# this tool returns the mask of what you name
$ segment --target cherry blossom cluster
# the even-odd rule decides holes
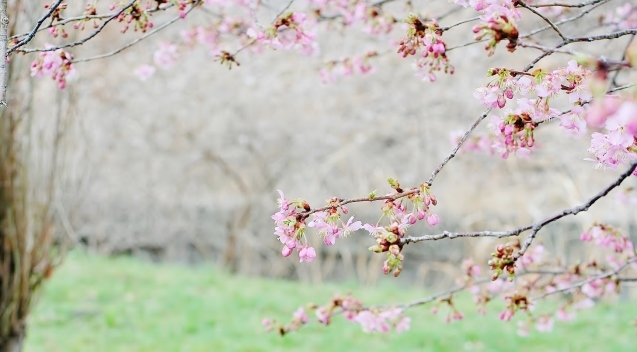
[[[380,307],[368,308],[364,307],[359,300],[348,295],[346,296],[336,295],[326,304],[321,306],[317,306],[313,304],[308,305],[309,309],[314,310],[317,322],[325,325],[329,325],[334,315],[342,314],[348,321],[359,324],[364,332],[369,333],[387,333],[393,330],[399,333],[409,330],[411,319],[403,314],[403,309],[395,307],[379,308]],[[298,330],[302,326],[308,323],[309,318],[304,307],[300,307],[293,315],[292,320],[284,326],[273,319],[264,319],[262,323],[268,331],[276,330],[279,334],[284,335],[289,332]]]
[[[519,11],[515,6],[515,1],[509,0],[495,0],[491,1],[483,0],[452,0],[453,2],[466,8],[470,7],[482,13],[481,19],[486,22],[477,25],[473,27],[473,32],[476,40],[488,39],[485,47],[490,57],[495,52],[495,48],[498,43],[503,40],[508,40],[507,49],[512,52],[516,48],[519,35],[517,25],[517,21],[521,19],[521,15]]]
[[[527,336],[532,326],[540,333],[551,332],[556,321],[569,321],[575,318],[578,311],[593,307],[602,298],[619,292],[622,279],[618,273],[637,272],[637,261],[633,243],[617,229],[609,225],[595,224],[580,237],[584,243],[593,242],[598,246],[620,256],[609,256],[606,264],[591,260],[565,267],[539,243],[517,260],[500,260],[512,257],[521,246],[518,240],[498,245],[489,266],[495,271],[489,279],[481,278],[482,268],[471,259],[464,260],[461,266],[463,274],[457,282],[461,285],[446,295],[402,306],[384,307],[364,307],[360,301],[349,296],[336,296],[324,306],[307,305],[310,309],[314,309],[317,321],[328,326],[335,315],[343,315],[346,320],[360,324],[364,332],[388,332],[394,329],[399,332],[409,329],[410,318],[404,315],[405,308],[421,304],[431,303],[431,313],[436,314],[445,306],[448,311],[446,323],[462,320],[465,316],[454,303],[455,294],[466,290],[471,294],[479,314],[486,315],[488,303],[500,300],[505,304],[504,309],[496,313],[500,320],[508,322],[521,315],[517,322],[519,336]],[[282,334],[296,330],[310,321],[303,307],[293,314],[291,322],[284,326],[269,318],[263,321],[269,330],[275,330]],[[552,311],[543,310],[539,303],[542,298],[561,292],[566,293],[557,307]],[[504,279],[501,274],[506,274]]]
[[[402,263],[405,256],[401,253],[403,246],[402,240],[405,236],[408,228],[420,220],[425,220],[432,227],[436,226],[440,221],[439,217],[431,211],[431,207],[437,204],[435,196],[431,194],[427,185],[421,184],[419,191],[408,195],[407,198],[412,204],[412,208],[410,211],[402,199],[398,200],[390,199],[386,200],[382,207],[383,217],[387,217],[390,225],[385,227],[368,224],[364,224],[364,229],[368,231],[371,236],[375,238],[377,244],[369,248],[371,252],[380,253],[387,252],[387,258],[383,264],[383,274],[393,273],[394,276],[398,276],[403,269]],[[390,185],[399,193],[403,192],[398,181],[389,178]]]
[[[338,60],[333,60],[327,63],[326,67],[322,68],[319,72],[319,74],[323,83],[330,83],[336,81],[337,76],[347,77],[358,73],[362,75],[370,74],[374,72],[374,68],[370,63],[370,59],[378,55],[376,51],[371,51],[361,56],[355,56],[350,58],[346,58]]]
[[[507,306],[498,314],[499,318],[504,321],[510,321],[517,313],[522,312],[527,315],[527,319],[518,322],[518,333],[525,337],[529,331],[528,327],[534,324],[539,332],[547,332],[552,330],[554,319],[565,321],[574,319],[577,311],[594,306],[594,302],[606,295],[618,292],[620,279],[613,275],[599,275],[609,268],[618,272],[628,265],[634,272],[637,268],[633,243],[618,230],[608,225],[595,224],[580,237],[585,242],[592,242],[623,256],[608,256],[606,268],[593,260],[562,269],[551,269],[557,265],[552,263],[543,246],[537,245],[534,250],[525,254],[517,263],[521,271],[513,277],[509,271],[508,280],[502,280],[496,272],[492,277],[492,281],[483,287],[479,281],[480,269],[472,260],[465,260],[462,266],[465,272],[463,283],[474,296],[474,301],[480,314],[486,314],[486,305],[500,295]],[[544,296],[559,292],[569,293],[554,314],[542,313],[535,313],[538,301],[530,296],[534,292]],[[510,253],[506,248],[519,249],[519,243],[510,243],[498,248],[498,255],[503,252]],[[543,274],[551,276],[547,281]],[[494,264],[490,260],[491,269]]]
[[[283,245],[282,254],[285,258],[292,254],[294,249],[298,251],[300,262],[312,262],[316,257],[316,253],[315,249],[307,244],[305,233],[307,226],[305,221],[307,217],[302,211],[309,211],[310,207],[307,202],[300,200],[291,202],[286,199],[284,193],[279,190],[280,197],[278,201],[279,203],[279,211],[272,216],[275,223],[275,234]]]
[[[247,33],[248,37],[252,38],[258,45],[276,50],[297,50],[307,55],[314,55],[318,54],[319,48],[318,44],[315,40],[316,35],[315,30],[316,25],[315,21],[303,13],[297,12],[288,12],[278,18],[274,24],[264,30],[260,30],[254,27],[248,28]]]
[[[578,64],[575,60],[571,60],[566,67],[560,68],[550,72],[540,69],[527,73],[498,68],[490,69],[488,73],[494,79],[486,85],[476,89],[474,96],[486,106],[492,108],[503,108],[509,100],[513,99],[516,94],[527,97],[537,96],[538,109],[533,111],[532,119],[536,121],[553,117],[556,110],[549,110],[548,100],[562,94],[566,94],[571,104],[581,105],[593,98],[588,85],[588,79],[591,75],[591,71]]]
[[[637,101],[633,98],[624,98],[609,95],[593,101],[586,117],[588,124],[594,127],[603,127],[607,133],[594,132],[591,137],[591,144],[588,150],[595,158],[587,159],[595,162],[595,168],[603,170],[608,169],[616,169],[618,165],[625,164],[633,160],[637,159]],[[637,175],[637,171],[633,174]]]
[[[96,5],[90,3],[86,4],[84,14],[84,20],[79,21],[74,24],[72,28],[76,29],[84,30],[87,23],[92,21],[93,25],[92,28],[97,29],[100,25],[95,17],[99,14]],[[57,26],[52,26],[53,31],[57,31]],[[62,29],[63,31],[63,26]]]
[[[633,3],[627,2],[613,9],[608,12],[604,19],[604,23],[612,26],[617,29],[623,30],[637,28],[637,6]]]
[[[566,19],[568,15],[572,13],[572,8],[568,7],[558,6],[543,6],[536,8],[536,10],[547,17],[554,18],[560,20]],[[534,0],[530,1],[524,1],[528,4],[537,5],[544,5],[555,4],[555,1],[551,0]]]
[[[382,271],[386,274],[392,273],[396,277],[402,272],[404,256],[401,252],[404,245],[402,241],[408,228],[420,220],[425,220],[432,227],[437,225],[440,221],[439,217],[430,209],[438,202],[425,183],[418,188],[411,189],[408,193],[404,191],[397,180],[389,178],[388,182],[396,193],[381,197],[377,197],[373,191],[367,199],[362,199],[357,201],[365,201],[384,200],[382,207],[382,216],[376,224],[363,224],[351,217],[346,222],[342,220],[342,215],[349,213],[348,208],[342,204],[345,200],[335,197],[329,199],[326,207],[314,211],[305,200],[288,201],[285,197],[283,192],[279,190],[279,211],[272,216],[275,223],[275,234],[283,245],[282,253],[284,257],[291,255],[294,249],[298,249],[300,261],[312,261],[316,256],[316,250],[307,244],[306,233],[307,228],[313,228],[323,239],[324,244],[330,246],[335,244],[336,240],[347,236],[356,231],[364,229],[376,240],[376,245],[369,248],[373,253],[387,253],[387,258],[383,264]],[[388,226],[380,226],[382,220],[387,219]],[[407,202],[411,203],[411,209],[408,209]],[[403,196],[395,198],[397,194]],[[307,222],[311,215],[311,221]]]
[[[629,187],[617,193],[616,198],[617,202],[622,205],[637,205],[637,191],[634,187]]]
[[[69,53],[61,49],[59,49],[52,51],[47,51],[39,53],[38,58],[32,62],[30,69],[31,71],[31,76],[40,77],[48,76],[57,82],[59,89],[65,89],[67,82],[67,80],[75,76],[76,72],[75,68],[72,62],[73,56]],[[47,47],[51,48],[54,46],[48,45]]]
[[[125,25],[121,29],[122,34],[123,33],[127,32],[132,23],[133,26],[133,30],[145,33],[155,25],[150,20],[150,15],[148,11],[151,9],[151,2],[147,2],[143,7],[140,2],[136,2],[118,16],[117,20]],[[116,10],[119,6],[116,4],[112,4],[109,9],[111,11]],[[158,4],[162,3],[164,1],[159,1]],[[96,13],[93,7],[93,13]],[[182,4],[184,1],[180,1]]]
[[[53,26],[48,29],[48,31],[55,39],[59,36],[63,38],[67,38],[68,34],[62,26],[58,27],[59,26]],[[51,15],[51,21],[60,21],[62,18],[62,13],[69,5],[65,3],[63,3],[55,9]],[[46,10],[50,9],[51,5],[45,3],[44,7]]]
[[[435,71],[443,71],[450,74],[454,74],[454,67],[450,65],[449,60],[446,54],[446,44],[442,38],[443,31],[435,20],[422,21],[416,16],[412,14],[405,21],[408,26],[406,36],[399,41],[398,53],[404,57],[411,56],[420,56],[416,61],[416,66],[418,70],[417,76],[432,82],[436,80]]]
[[[516,21],[521,19],[521,15],[519,11],[515,6],[515,0],[450,0],[458,5],[462,6],[466,8],[470,7],[477,11],[482,13],[481,18],[485,20],[490,18],[499,17],[507,17]]]
[[[616,253],[625,255],[624,260],[632,258],[635,253],[633,244],[628,237],[622,234],[619,230],[612,226],[603,224],[594,224],[591,228],[580,236],[580,239],[585,242],[592,242],[598,246],[611,250]],[[616,264],[617,260],[613,259],[611,263]],[[612,265],[617,268],[617,265]]]
[[[588,103],[592,97],[588,82],[592,72],[571,60],[567,67],[562,68],[549,72],[539,69],[530,74],[497,68],[489,70],[489,75],[494,77],[490,83],[475,90],[474,97],[490,108],[504,108],[508,100],[512,100],[516,95],[523,96],[517,100],[517,105],[516,109],[509,109],[503,116],[492,115],[489,126],[493,132],[491,146],[497,154],[504,158],[512,154],[523,157],[528,155],[535,144],[534,130],[539,123],[558,117],[561,121],[560,125],[567,134],[573,136],[580,135],[586,131],[586,110],[582,105]],[[549,102],[560,95],[566,95],[573,108],[563,114],[558,110],[550,106]],[[484,137],[474,137],[473,141],[464,149],[473,150],[483,149],[490,143]],[[452,136],[452,140],[458,140],[457,133]]]
[[[225,16],[217,22],[213,22],[207,26],[195,26],[190,30],[185,30],[180,33],[187,47],[193,47],[197,44],[202,45],[208,48],[211,56],[219,56],[223,50],[221,48],[222,38],[226,36],[234,38],[238,38],[241,43],[247,43],[249,38],[246,34],[250,24],[243,17],[235,17]]]
[[[318,322],[328,325],[336,313],[357,324],[366,332],[405,331],[411,320],[403,314],[405,309],[422,304],[433,303],[432,313],[448,308],[447,323],[463,319],[463,314],[454,303],[455,294],[465,290],[472,294],[479,313],[486,314],[489,303],[501,298],[506,307],[497,314],[503,322],[518,319],[519,334],[527,335],[533,325],[538,332],[550,331],[556,321],[573,319],[578,311],[619,290],[623,281],[637,279],[625,274],[637,272],[637,256],[630,238],[612,225],[595,223],[579,238],[605,252],[604,260],[588,260],[568,267],[534,240],[540,228],[564,216],[584,211],[637,170],[637,96],[633,93],[622,96],[606,95],[629,88],[616,83],[625,79],[624,72],[637,68],[637,41],[625,48],[619,60],[588,58],[565,47],[576,42],[587,43],[636,35],[637,13],[635,5],[627,2],[613,9],[603,18],[601,30],[612,28],[618,31],[591,36],[583,30],[578,36],[568,37],[557,27],[583,17],[602,1],[563,6],[550,0],[451,0],[456,4],[481,12],[480,23],[472,29],[475,41],[454,47],[458,48],[485,41],[488,54],[493,54],[499,42],[506,41],[508,50],[539,50],[543,53],[522,71],[506,68],[494,68],[489,71],[490,82],[476,90],[474,96],[490,109],[502,109],[487,119],[489,112],[484,113],[469,130],[452,136],[455,149],[438,167],[427,182],[406,190],[394,179],[387,180],[393,191],[381,197],[372,192],[367,197],[347,200],[333,197],[322,208],[312,208],[304,199],[288,200],[280,190],[279,209],[272,217],[275,224],[274,233],[282,246],[281,253],[285,258],[297,252],[300,262],[312,262],[317,256],[317,250],[310,245],[309,230],[329,246],[357,231],[365,230],[376,242],[368,250],[386,255],[382,270],[397,277],[403,270],[404,246],[410,243],[444,238],[494,236],[500,238],[514,236],[516,240],[499,243],[487,263],[464,260],[458,288],[433,298],[397,306],[366,307],[350,296],[337,296],[323,306],[307,305],[296,310],[287,326],[272,320],[263,321],[267,328],[285,334],[309,323],[308,312],[313,311]],[[47,14],[30,31],[11,37],[9,52],[39,53],[31,66],[31,76],[51,76],[61,89],[75,73],[74,58],[61,48],[79,47],[99,33],[110,22],[123,24],[121,31],[146,33],[120,51],[183,18],[200,4],[207,22],[193,25],[181,33],[182,41],[161,42],[153,54],[152,63],[140,66],[134,72],[141,80],[147,80],[159,69],[168,69],[181,61],[183,49],[201,45],[220,61],[232,67],[239,52],[261,53],[264,49],[295,50],[310,55],[318,54],[317,31],[319,22],[327,24],[329,30],[335,22],[347,27],[362,26],[367,33],[378,37],[390,34],[398,20],[382,8],[387,1],[353,0],[309,0],[306,9],[290,2],[269,25],[258,24],[256,14],[263,2],[248,0],[140,0],[116,2],[109,9],[110,13],[97,8],[95,3],[86,6],[82,16],[72,17],[62,16],[68,5],[58,1],[45,7]],[[434,179],[459,150],[487,150],[504,158],[510,155],[528,156],[536,145],[535,138],[539,127],[557,120],[565,135],[580,136],[589,128],[595,129],[589,150],[596,169],[616,169],[621,165],[631,165],[612,186],[580,208],[573,208],[554,218],[509,232],[444,233],[414,237],[406,235],[409,227],[424,219],[432,228],[441,222],[432,209],[438,202],[430,190]],[[414,56],[419,77],[434,82],[437,72],[454,73],[447,54],[451,49],[442,37],[445,31],[476,19],[470,19],[445,27],[438,25],[447,19],[446,14],[429,20],[411,14],[405,19],[406,33],[397,43],[397,51],[402,57]],[[324,82],[331,82],[338,76],[363,75],[374,71],[370,63],[377,51],[371,51],[363,55],[331,61],[319,73]],[[26,45],[42,30],[61,40],[69,37],[64,25],[72,23],[75,29],[83,29],[91,21],[94,32],[75,42],[63,41],[59,47],[33,48]],[[560,35],[561,43],[552,47],[536,34],[545,31],[541,27],[520,35],[521,6],[548,30]],[[382,215],[376,223],[364,223],[349,216],[348,203],[379,202]],[[540,60],[556,52],[578,58],[564,67],[551,71],[540,69],[529,71]],[[565,292],[556,311],[542,311],[538,303],[543,297]],[[173,10],[176,17],[162,25],[154,25],[150,15],[159,10]],[[490,122],[491,136],[475,136],[472,131],[485,119]],[[618,195],[626,203],[632,203],[629,188]],[[522,244],[517,237],[529,230],[534,231]],[[557,110],[558,105],[568,102],[568,111]],[[583,26],[575,25],[568,28],[572,35]],[[569,19],[564,15],[581,10]]]
[[[393,16],[384,12],[381,7],[371,3],[369,1],[355,0],[309,0],[311,12],[315,13],[319,18],[332,18],[341,17],[343,25],[350,26],[358,22],[364,24],[364,31],[372,35],[377,35],[388,34],[393,29],[394,25],[397,21]]]

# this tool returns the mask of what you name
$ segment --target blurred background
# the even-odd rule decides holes
[[[472,95],[475,88],[488,82],[486,70],[491,67],[522,68],[539,53],[523,48],[510,55],[500,48],[490,60],[480,44],[448,52],[456,74],[439,76],[434,84],[416,78],[410,61],[395,54],[388,40],[400,40],[400,29],[387,38],[371,38],[357,29],[324,29],[319,33],[321,54],[312,59],[290,52],[241,53],[237,58],[242,65],[229,70],[201,47],[182,52],[178,65],[143,82],[133,75],[134,68],[149,62],[161,42],[179,42],[179,32],[207,19],[201,13],[115,56],[106,59],[77,64],[78,77],[60,92],[53,81],[26,79],[30,57],[25,57],[16,80],[29,95],[28,116],[34,153],[32,161],[37,169],[55,170],[54,206],[56,233],[69,239],[75,249],[53,278],[38,307],[28,351],[71,350],[181,350],[185,351],[262,350],[241,344],[159,345],[143,342],[144,325],[134,325],[132,341],[117,347],[98,347],[97,337],[64,349],[61,334],[73,331],[73,323],[100,320],[94,331],[103,338],[121,339],[121,335],[108,336],[108,326],[127,326],[128,315],[153,317],[153,309],[139,303],[160,292],[138,292],[129,285],[173,287],[163,324],[189,324],[167,316],[202,309],[186,305],[183,293],[201,287],[198,298],[206,302],[226,280],[244,288],[264,278],[300,281],[302,285],[270,280],[256,291],[281,289],[293,304],[247,303],[252,314],[244,323],[257,335],[259,320],[252,315],[290,314],[305,301],[328,301],[335,284],[365,292],[383,301],[389,296],[400,302],[408,300],[392,292],[399,286],[415,298],[453,285],[461,271],[459,263],[469,257],[485,264],[497,241],[490,239],[458,239],[410,245],[405,250],[405,269],[398,280],[381,275],[383,257],[366,250],[375,242],[361,231],[331,247],[320,245],[321,239],[310,237],[320,252],[316,262],[300,264],[294,257],[282,259],[270,216],[276,211],[277,188],[292,199],[302,197],[316,208],[332,196],[349,198],[390,191],[386,179],[392,176],[408,187],[421,184],[452,149],[451,132],[467,129],[484,109]],[[442,171],[431,190],[439,200],[435,211],[443,221],[435,228],[417,225],[409,229],[411,235],[434,234],[444,231],[507,230],[539,220],[562,209],[583,203],[616,177],[616,172],[597,172],[586,159],[590,138],[566,139],[555,124],[542,127],[536,134],[538,148],[531,159],[504,159],[484,154],[461,153]],[[578,236],[597,219],[612,224],[636,237],[635,206],[618,205],[615,191],[586,212],[542,229],[540,240],[550,253],[571,263],[597,254],[591,246],[582,246]],[[371,49],[382,54],[373,59],[374,75],[348,77],[323,85],[317,73],[326,61],[362,54]],[[123,45],[139,34],[120,35],[116,25],[84,46],[70,50],[78,58],[108,52]],[[319,332],[313,330],[306,335],[262,346],[266,350],[314,350],[339,347],[303,343]],[[352,205],[349,212],[364,221],[376,221],[381,204]],[[469,42],[470,23],[445,34],[449,47]],[[451,7],[446,2],[413,1],[415,8],[433,16]],[[507,340],[501,345],[488,345],[463,341],[463,350],[505,350],[519,342]],[[590,53],[605,53],[627,44],[620,40],[612,44],[581,45]],[[568,56],[550,56],[536,66],[551,70],[566,64]],[[446,26],[474,15],[467,9],[447,17],[440,23]],[[287,1],[275,1],[260,15],[273,18]],[[74,279],[109,278],[106,284],[80,286]],[[190,321],[201,336],[224,329],[215,323],[206,329]],[[208,285],[191,274],[216,271]],[[108,306],[130,305],[132,312],[104,312]],[[229,312],[205,305],[210,319]],[[458,341],[448,341],[430,350],[456,349]],[[397,3],[386,6],[398,16],[409,11]],[[380,344],[390,349],[399,339],[364,342]],[[354,327],[350,334],[375,340]],[[154,18],[158,24],[173,14],[158,14]],[[41,8],[34,3],[31,17],[38,18]],[[57,164],[47,155],[55,145]],[[56,41],[43,35],[34,44]],[[486,121],[475,133],[486,134]],[[104,259],[126,255],[138,259]],[[636,180],[628,180],[624,188],[637,185]],[[76,299],[80,307],[64,308]],[[119,300],[103,302],[102,294]],[[222,300],[242,295],[228,293]],[[412,347],[427,345],[418,339]],[[73,320],[67,331],[60,327]],[[178,276],[184,282],[169,281]]]

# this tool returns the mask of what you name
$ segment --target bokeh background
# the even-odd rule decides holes
[[[386,178],[395,177],[406,187],[422,183],[451,150],[450,134],[468,128],[484,109],[472,95],[475,88],[488,82],[486,70],[491,67],[523,68],[539,52],[522,48],[511,54],[499,48],[490,60],[479,43],[448,53],[456,74],[439,76],[434,84],[416,79],[410,61],[395,54],[388,40],[401,38],[399,29],[387,38],[371,38],[357,29],[323,28],[319,34],[322,54],[312,59],[289,52],[242,53],[238,57],[241,66],[228,70],[200,47],[182,52],[178,65],[143,83],[132,74],[135,68],[150,61],[160,42],[179,42],[179,31],[207,20],[201,13],[111,58],[77,64],[78,77],[61,93],[48,80],[30,81],[34,91],[33,120],[44,130],[54,125],[65,129],[56,207],[59,233],[73,240],[75,250],[51,280],[37,309],[27,351],[109,350],[142,351],[318,350],[318,346],[337,349],[345,338],[326,334],[333,345],[321,345],[322,330],[313,328],[283,340],[268,335],[266,344],[260,347],[241,340],[255,334],[261,337],[260,318],[273,313],[283,320],[305,301],[325,302],[335,290],[352,290],[377,300],[406,301],[453,285],[464,257],[485,264],[497,241],[490,239],[459,239],[409,245],[405,251],[405,269],[398,280],[381,275],[382,257],[366,250],[375,242],[361,231],[332,247],[320,246],[320,238],[312,238],[321,254],[312,264],[300,264],[294,257],[282,259],[270,217],[276,210],[277,188],[291,198],[303,197],[315,208],[333,196],[348,198],[389,191]],[[443,231],[507,230],[536,221],[560,210],[584,202],[615,177],[615,172],[597,172],[587,160],[588,135],[578,139],[563,138],[556,123],[540,128],[536,136],[538,148],[532,159],[506,159],[479,153],[461,153],[441,172],[432,189],[439,202],[436,211],[443,221],[434,229],[418,224],[409,230],[413,236]],[[636,237],[635,207],[617,204],[615,191],[587,212],[544,228],[538,238],[551,254],[572,262],[602,254],[579,242],[579,234],[598,219],[613,224]],[[440,346],[416,339],[404,349],[455,350],[524,350],[525,344],[513,338],[515,327],[504,327],[493,318],[489,328],[464,341],[454,341],[454,325],[442,325]],[[377,71],[372,75],[348,77],[323,85],[317,73],[325,61],[364,53],[372,49],[382,54],[371,62]],[[71,51],[79,58],[110,51],[130,41],[136,34],[120,35],[116,26],[86,45]],[[386,350],[403,339],[370,337],[354,327],[346,333],[356,343],[347,349]],[[351,205],[350,212],[363,221],[375,221],[381,204]],[[152,326],[192,326],[193,339],[144,325],[138,318],[163,321]],[[450,47],[470,41],[471,23],[444,34]],[[414,8],[430,16],[452,8],[445,2],[413,1]],[[611,43],[576,46],[591,53],[606,53],[626,45],[626,39]],[[536,65],[549,70],[567,64],[568,56],[553,55]],[[221,318],[239,313],[244,329],[229,333]],[[76,324],[85,338],[70,348],[60,347]],[[445,26],[474,15],[463,9],[440,22]],[[562,335],[533,340],[545,348],[558,346]],[[259,16],[274,16],[286,2],[274,1]],[[387,8],[403,16],[409,9],[391,3]],[[592,30],[585,24],[564,27],[566,31]],[[412,320],[428,320],[426,313],[419,310]],[[281,289],[281,299],[264,295]],[[157,14],[157,23],[170,17],[166,14]],[[475,133],[486,134],[486,121]],[[107,259],[124,255],[137,259]],[[633,179],[625,187],[637,186]],[[417,322],[415,328],[429,329]]]

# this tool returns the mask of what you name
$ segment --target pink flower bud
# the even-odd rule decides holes
[[[390,271],[391,270],[389,265],[389,261],[387,260],[385,260],[383,264],[382,270],[385,275],[387,275]]]
[[[430,213],[427,217],[427,223],[431,226],[433,227],[439,224],[440,223],[440,219],[439,218],[436,214]]]
[[[284,247],[283,245],[282,254],[285,258],[286,257],[290,256],[293,251],[293,250],[286,245]]]
[[[505,96],[509,99],[513,99],[514,95],[514,93],[512,89],[511,88],[507,88],[504,93],[505,93]]]

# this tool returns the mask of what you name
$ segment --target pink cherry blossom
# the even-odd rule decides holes
[[[167,43],[161,43],[160,48],[155,51],[154,56],[154,61],[157,66],[163,69],[169,68],[175,65],[179,56],[178,54],[176,45]]]
[[[300,262],[312,262],[316,257],[316,252],[314,248],[309,246],[307,246],[300,249],[299,254]]]
[[[574,312],[568,312],[567,313],[566,308],[562,307],[556,312],[556,317],[558,320],[565,321],[570,321],[574,319],[576,315],[576,313]]]
[[[553,330],[554,321],[553,318],[547,315],[543,315],[538,318],[538,319],[536,323],[536,329],[540,332],[549,332]]]
[[[427,216],[427,223],[431,226],[433,227],[439,224],[440,223],[440,219],[436,214],[430,213]]]
[[[308,322],[308,316],[303,307],[299,307],[298,310],[293,313],[293,318],[296,319],[302,323],[300,324],[304,324]]]
[[[155,67],[150,65],[142,65],[134,71],[134,74],[142,81],[146,81],[152,77],[156,71]]]

